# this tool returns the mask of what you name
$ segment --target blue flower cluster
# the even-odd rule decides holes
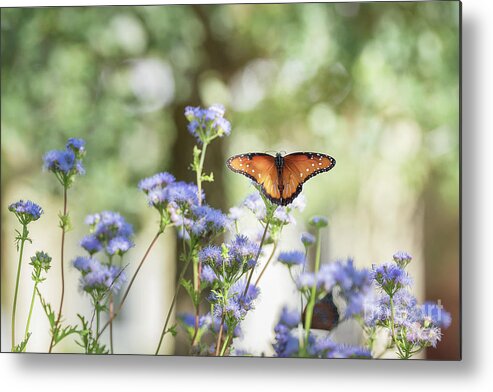
[[[280,252],[279,256],[278,257],[278,261],[283,264],[290,268],[290,267],[297,266],[303,266],[305,263],[305,253],[300,251],[290,251],[288,252]]]
[[[91,256],[103,249],[109,256],[117,255],[122,257],[134,244],[131,239],[133,235],[133,228],[119,213],[110,211],[105,211],[86,216],[86,222],[90,227],[90,234],[85,236],[82,240],[80,244]]]
[[[227,294],[222,293],[219,296],[216,291],[212,291],[209,300],[213,306],[213,316],[219,319],[224,317],[226,325],[236,327],[245,317],[248,311],[252,310],[254,307],[254,300],[258,297],[260,290],[255,286],[250,284],[245,292],[246,281],[242,280],[236,282],[227,290]]]
[[[399,357],[406,358],[426,347],[435,347],[442,335],[441,329],[449,326],[451,322],[450,314],[444,310],[442,305],[430,302],[420,305],[409,289],[412,282],[404,268],[412,259],[410,255],[404,252],[399,252],[393,256],[395,264],[389,263],[378,266],[373,266],[372,275],[377,288],[380,289],[380,295],[369,299],[365,311],[365,323],[369,326],[378,326],[393,329],[395,334],[393,345],[397,346]]]
[[[323,338],[310,334],[308,340],[308,347],[300,348],[300,331],[299,327],[301,322],[299,311],[290,311],[285,306],[282,310],[279,320],[274,329],[275,335],[275,340],[273,347],[277,357],[299,357],[302,350],[309,356],[317,358],[368,358],[372,356],[368,349],[362,347],[337,344],[329,338]]]
[[[82,159],[85,154],[85,142],[83,139],[69,138],[66,144],[66,148],[63,150],[51,150],[46,153],[43,158],[45,169],[54,173],[64,187],[70,187],[76,175],[81,175],[85,174],[85,170],[82,164]]]
[[[236,235],[232,241],[222,247],[214,246],[207,246],[200,250],[198,255],[199,260],[202,264],[202,271],[201,276],[203,280],[211,284],[219,281],[233,282],[242,275],[255,266],[255,258],[260,247],[243,235]]]
[[[35,203],[31,201],[26,201],[20,200],[20,201],[13,203],[9,205],[8,209],[15,214],[21,224],[24,226],[28,225],[30,222],[35,221],[39,219],[43,213],[43,209]]]
[[[297,286],[299,290],[306,291],[315,286],[318,294],[326,294],[337,288],[339,295],[344,299],[346,306],[345,317],[350,317],[364,313],[366,300],[371,288],[372,281],[370,271],[366,269],[359,269],[355,268],[352,258],[345,261],[335,261],[337,262],[322,265],[318,273],[306,272],[300,274],[297,280]]]
[[[408,286],[412,284],[412,280],[404,269],[397,264],[389,263],[378,265],[379,266],[374,265],[372,268],[372,276],[378,286],[390,296],[394,294],[399,290]]]
[[[121,288],[126,279],[123,269],[114,265],[110,265],[102,263],[98,260],[92,257],[77,257],[73,262],[74,267],[81,272],[80,284],[82,289],[92,295],[103,296],[111,290],[113,293],[117,293]]]
[[[199,107],[186,107],[185,112],[185,116],[189,122],[188,127],[189,132],[196,138],[199,143],[203,144],[208,143],[217,137],[228,136],[231,131],[231,125],[229,121],[224,118],[225,110],[223,106],[215,104],[206,109]]]

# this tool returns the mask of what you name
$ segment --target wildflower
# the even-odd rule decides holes
[[[253,193],[248,196],[244,199],[243,205],[253,213],[257,219],[261,221],[265,219],[267,210],[264,202],[261,197],[258,193]]]
[[[277,357],[289,357],[299,352],[299,339],[297,334],[297,330],[293,332],[293,329],[298,327],[300,320],[300,311],[289,311],[285,306],[282,310],[279,321],[274,328],[275,336],[275,342],[273,346]]]
[[[326,217],[320,216],[315,216],[310,219],[309,224],[317,228],[322,228],[328,226],[328,220]]]
[[[92,234],[88,234],[90,235],[87,235],[81,240],[80,245],[83,248],[91,255],[92,255],[98,252],[103,249],[103,246],[96,236]]]
[[[314,244],[316,240],[315,236],[307,232],[303,232],[301,236],[301,240],[303,244],[306,248]]]
[[[445,310],[441,304],[442,303],[425,302],[422,306],[422,311],[423,319],[426,320],[427,324],[436,326],[440,328],[448,328],[451,323],[451,317],[450,313]]]
[[[83,139],[77,138],[69,138],[66,144],[66,149],[68,150],[72,150],[76,156],[77,158],[81,158],[85,153],[85,142]]]
[[[227,247],[228,250],[229,262],[230,265],[235,265],[239,267],[243,267],[245,265],[250,268],[254,268],[255,258],[259,249],[258,245],[250,241],[247,236],[241,235],[236,235],[235,237]]]
[[[110,211],[103,211],[103,212],[90,215],[86,217],[85,221],[90,227],[91,233],[83,238],[80,245],[91,255],[92,255],[104,249],[110,257],[116,254],[121,256],[129,250],[134,245],[130,238],[133,236],[133,227],[127,222],[123,216],[116,212]]]
[[[222,258],[222,252],[220,247],[214,246],[206,246],[200,250],[198,255],[199,261],[203,264],[207,264],[211,266],[216,267],[221,266],[223,261]]]
[[[228,215],[229,219],[236,222],[237,221],[243,216],[243,211],[241,208],[237,207],[233,207],[229,209],[229,211]]]
[[[106,247],[106,252],[110,255],[119,255],[121,256],[125,253],[132,247],[134,246],[134,243],[126,237],[122,236],[118,236],[109,240],[108,244]]]
[[[186,235],[204,241],[224,232],[230,223],[229,218],[220,211],[205,205],[200,206],[193,206],[191,210],[185,213],[183,217],[175,223],[179,226],[181,226],[186,230]],[[181,236],[182,232],[179,227],[178,232]]]
[[[411,278],[408,275],[402,268],[394,264],[388,263],[381,265],[377,266],[373,265],[372,270],[372,277],[380,288],[384,291],[390,296],[394,295],[397,291],[405,287],[410,285],[412,282]]]
[[[288,252],[281,252],[278,257],[278,261],[283,264],[289,267],[300,265],[300,266],[305,264],[305,256],[304,252],[298,251],[292,251]]]
[[[81,273],[80,283],[83,290],[90,293],[94,291],[104,293],[109,290],[113,291],[115,294],[119,291],[126,278],[122,268],[112,265],[103,264],[94,258],[77,257],[73,262],[74,267],[80,271]]]
[[[296,281],[296,285],[298,289],[298,290],[303,291],[309,289],[313,288],[312,287],[317,285],[317,279],[314,273],[310,272],[303,272],[297,277]]]
[[[13,212],[16,216],[21,224],[25,226],[29,224],[30,222],[38,220],[43,213],[43,209],[38,205],[31,201],[26,201],[20,200],[20,201],[13,203],[8,207],[9,211]]]
[[[31,257],[31,261],[30,265],[32,265],[35,270],[43,270],[47,273],[51,266],[51,264],[52,258],[46,253],[42,251],[37,251],[34,256]]]
[[[82,164],[82,158],[85,154],[85,142],[83,139],[71,138],[67,141],[65,150],[53,150],[49,151],[44,155],[43,160],[45,169],[54,173],[62,185],[66,188],[70,187],[74,180],[76,175],[81,175],[85,174],[85,170]]]
[[[399,251],[393,255],[393,260],[400,266],[398,267],[404,268],[407,266],[412,259],[412,256],[405,252],[401,251]]]
[[[148,195],[150,191],[157,189],[162,189],[171,184],[175,182],[175,177],[171,174],[166,172],[162,172],[156,174],[152,176],[141,180],[138,185],[138,188]]]
[[[212,268],[208,265],[204,265],[202,268],[201,273],[201,280],[211,284],[217,280],[218,278],[216,274]]]
[[[198,107],[186,107],[185,112],[185,116],[189,122],[188,127],[189,133],[197,139],[200,144],[208,143],[215,138],[229,135],[231,131],[231,124],[224,117],[225,111],[223,105],[213,105],[207,109],[205,109]]]

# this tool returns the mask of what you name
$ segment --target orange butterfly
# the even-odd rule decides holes
[[[228,168],[237,173],[241,173],[259,184],[264,195],[275,204],[284,206],[290,204],[298,195],[301,191],[304,183],[313,176],[331,169],[335,166],[335,159],[325,154],[309,152],[297,152],[282,156],[279,152],[274,156],[263,153],[249,153],[236,155],[228,159],[227,164]]]

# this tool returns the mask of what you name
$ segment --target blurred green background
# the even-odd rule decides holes
[[[37,224],[48,242],[35,241],[32,247],[53,247],[53,256],[58,254],[59,231],[55,215],[61,207],[61,190],[53,176],[40,170],[44,151],[61,148],[68,137],[82,137],[87,141],[86,176],[79,178],[68,196],[75,231],[70,233],[69,258],[80,252],[76,245],[86,230],[82,221],[86,214],[108,209],[121,211],[140,233],[157,225],[136,185],[139,179],[166,169],[182,180],[194,180],[189,167],[194,140],[187,132],[183,110],[186,105],[224,104],[233,128],[231,136],[214,143],[206,159],[206,171],[214,171],[216,182],[204,185],[210,205],[227,210],[253,190],[244,177],[228,172],[224,164],[229,155],[255,151],[316,151],[330,154],[338,160],[335,169],[308,182],[303,189],[308,204],[295,229],[300,232],[306,219],[315,213],[328,215],[331,223],[323,249],[325,260],[353,256],[360,267],[388,260],[396,250],[408,250],[415,258],[412,267],[419,299],[441,300],[454,319],[437,350],[429,350],[427,358],[456,359],[459,352],[459,2],[439,1],[418,3],[355,3],[268,5],[163,6],[1,9],[1,66],[2,326],[9,324],[15,254],[13,239],[15,222],[6,209],[10,202],[25,197],[41,203],[47,212]],[[134,254],[138,257],[151,237],[143,237]],[[28,271],[25,267],[26,299],[30,288]],[[173,250],[164,251],[174,264]],[[2,328],[2,342],[6,341],[6,328]],[[173,248],[173,238],[168,238],[169,249]],[[53,302],[59,296],[53,288]]]

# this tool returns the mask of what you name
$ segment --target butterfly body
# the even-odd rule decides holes
[[[236,155],[228,159],[227,166],[233,171],[244,175],[256,182],[260,186],[263,193],[266,197],[274,203],[280,205],[288,205],[298,196],[302,189],[303,184],[309,179],[314,176],[332,169],[336,163],[335,159],[325,154],[310,152],[297,152],[285,155],[278,153],[274,156],[263,153],[249,153]]]

